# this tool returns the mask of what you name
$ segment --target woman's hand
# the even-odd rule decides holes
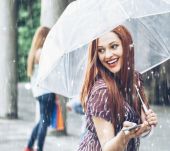
[[[153,126],[156,126],[158,122],[157,116],[150,108],[146,113],[145,111],[145,116],[142,124],[141,125],[140,129],[136,132],[136,135],[137,137],[142,136],[143,133],[145,137],[145,134],[147,136],[150,132]]]
[[[122,131],[124,131],[125,136],[128,141],[133,138],[135,138],[139,137],[143,134],[150,131],[151,129],[151,127],[147,121],[145,121],[141,124],[140,125],[140,126],[134,129],[127,131],[124,130],[131,127],[135,124],[137,124],[132,122],[126,121],[123,123],[123,126]]]
[[[151,128],[151,127],[147,121],[144,121],[141,125],[141,126],[135,133],[135,137],[139,137],[143,135],[141,134],[145,134],[146,132],[150,132]]]
[[[132,122],[126,121],[123,123],[123,126],[122,131],[124,132],[125,136],[128,141],[133,138],[137,137],[139,136],[135,133],[140,129],[141,126],[140,124],[140,127],[135,128],[130,130],[126,130],[126,129],[131,127],[135,125],[137,125],[137,124]]]
[[[150,109],[144,114],[146,114],[146,118],[145,116],[146,120],[150,126],[153,126],[151,125],[156,126],[158,122],[157,115]]]

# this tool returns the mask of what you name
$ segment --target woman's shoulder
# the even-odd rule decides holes
[[[99,79],[97,79],[94,83],[91,90],[91,94],[93,94],[98,91],[101,90],[107,90],[107,86],[105,81],[101,78]]]

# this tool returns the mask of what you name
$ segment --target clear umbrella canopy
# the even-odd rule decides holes
[[[40,61],[39,80],[39,84],[43,87],[45,87],[54,92],[69,97],[73,97],[79,95],[84,75],[88,51],[87,52],[88,43],[105,33],[111,30],[118,25],[121,24],[125,25],[129,30],[133,36],[135,51],[135,67],[138,71],[143,72],[170,58],[170,30],[168,26],[170,19],[170,2],[166,0],[116,0],[92,0],[88,1],[84,0],[78,0],[71,3],[65,10],[57,22],[51,30],[45,42]]]

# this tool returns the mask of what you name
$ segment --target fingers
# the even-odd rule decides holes
[[[136,126],[136,123],[131,122],[127,121],[123,122],[123,127],[129,127],[134,125],[135,124]]]
[[[140,126],[140,127],[133,129],[129,131],[124,131],[124,132],[127,138],[128,137],[130,139],[132,138],[136,138],[142,136],[142,134],[146,134],[145,133],[150,131],[151,129],[151,125],[153,125],[157,124],[157,118],[156,114],[152,111],[149,111],[147,115],[147,120],[143,122]],[[122,130],[125,130],[123,129],[128,128],[137,124],[132,122],[126,121],[123,123],[123,127]]]
[[[147,118],[147,122],[150,124],[148,125],[155,125],[156,127],[157,123],[157,118],[156,117],[152,117],[148,119]]]
[[[157,117],[157,116],[150,108],[146,114],[146,121],[147,121],[149,125],[155,125],[156,126],[158,122]]]
[[[151,127],[149,125],[147,121],[144,121],[141,125],[140,129],[135,133],[136,138],[137,137],[141,136],[144,132],[148,131]]]
[[[126,136],[126,138],[127,136],[129,140],[130,139],[136,137],[136,133],[135,135],[136,131],[140,128],[138,127],[133,129],[127,130],[124,129],[130,128],[138,124],[132,122],[126,121],[123,123],[123,128],[122,129],[124,132]]]

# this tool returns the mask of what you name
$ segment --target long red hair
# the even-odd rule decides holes
[[[124,26],[120,25],[118,26],[111,31],[117,34],[121,41],[123,49],[123,64],[121,69],[118,73],[114,74],[109,72],[99,61],[97,53],[98,39],[94,40],[91,44],[89,48],[89,52],[88,61],[84,82],[81,93],[81,101],[84,108],[86,111],[86,101],[88,96],[95,81],[97,76],[101,77],[105,82],[108,88],[109,94],[109,105],[113,108],[112,113],[113,119],[112,123],[118,122],[117,117],[117,115],[120,115],[120,122],[123,122],[124,118],[124,113],[123,100],[127,101],[132,107],[133,105],[135,109],[138,113],[138,103],[134,102],[134,100],[137,101],[137,99],[133,99],[136,94],[134,90],[134,81],[135,83],[134,76],[134,50],[133,43],[131,35],[127,29]]]

